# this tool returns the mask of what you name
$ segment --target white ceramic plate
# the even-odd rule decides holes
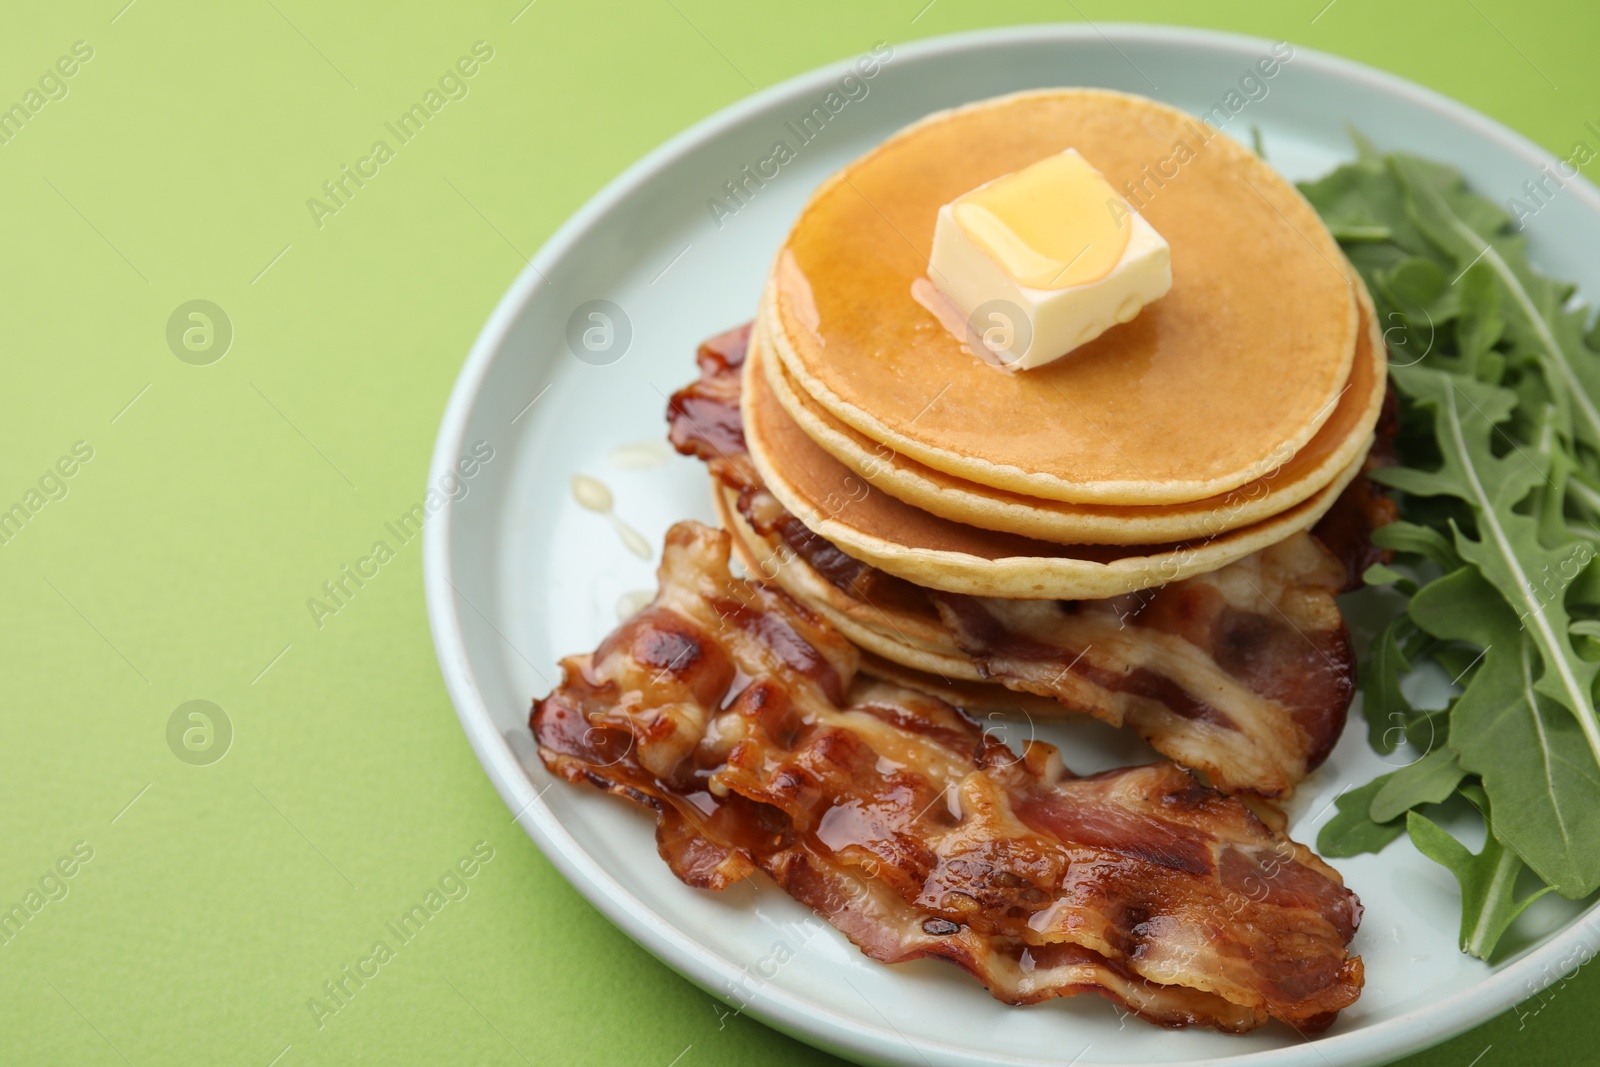
[[[1318,175],[1351,155],[1347,122],[1378,142],[1456,164],[1489,197],[1507,198],[1554,157],[1481,115],[1425,89],[1343,60],[1301,49],[1260,89],[1241,81],[1272,42],[1204,32],[1131,26],[1041,26],[968,34],[898,47],[872,78],[847,84],[843,107],[803,146],[792,125],[837,90],[853,59],[777,85],[715,115],[662,146],[607,186],[553,237],[500,302],[469,356],[442,421],[429,482],[449,492],[457,463],[481,441],[494,451],[426,530],[425,577],[430,622],[444,677],[466,733],[498,791],[541,850],[596,907],[669,966],[736,1008],[803,1040],[864,1062],[904,1064],[1251,1064],[1317,1067],[1385,1062],[1469,1027],[1527,997],[1600,946],[1600,913],[1547,897],[1517,928],[1509,957],[1491,968],[1456,951],[1457,891],[1449,875],[1399,840],[1382,854],[1337,863],[1367,909],[1353,948],[1366,959],[1367,991],[1328,1033],[1309,1043],[1276,1023],[1245,1037],[1150,1028],[1091,995],[1017,1010],[997,1003],[957,968],[930,960],[893,968],[873,963],[772,885],[713,894],[680,885],[656,856],[650,816],[600,792],[553,781],[533,755],[526,723],[531,698],[552,688],[559,656],[589,650],[618,622],[618,601],[653,586],[654,561],[631,551],[622,522],[658,553],[665,528],[686,516],[713,522],[702,464],[624,445],[663,439],[666,395],[695,376],[693,353],[700,340],[751,318],[768,261],[809,192],[829,173],[907,123],[938,109],[1023,88],[1088,84],[1141,93],[1202,113],[1237,91],[1246,104],[1225,128],[1243,141],[1258,126],[1271,162],[1293,180]],[[1600,293],[1600,192],[1578,179],[1529,222],[1534,261],[1548,272]],[[1338,793],[1387,769],[1368,748],[1359,711],[1330,761],[1301,787],[1292,809],[1294,837],[1311,843]],[[1082,772],[1151,758],[1134,741],[1091,723],[1037,728]],[[718,220],[707,204],[782,139],[798,152],[735,213]],[[611,516],[578,505],[570,481],[580,472],[608,485],[616,502]],[[586,317],[594,300],[611,301],[610,323]]]

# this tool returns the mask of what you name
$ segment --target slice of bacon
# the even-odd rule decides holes
[[[562,685],[532,708],[531,725],[547,768],[570,781],[587,782],[656,810],[658,849],[673,872],[688,885],[720,890],[760,870],[839,929],[871,958],[891,963],[929,956],[957,962],[1005,1003],[1024,1004],[1093,990],[1158,1024],[1243,1032],[1276,1017],[1307,1033],[1325,1028],[1361,991],[1362,965],[1345,951],[1360,919],[1360,906],[1333,869],[1229,798],[1169,762],[1078,778],[1063,768],[1054,747],[1033,741],[1019,757],[952,706],[920,693],[856,677],[859,653],[827,624],[779,590],[731,576],[728,532],[682,522],[667,534],[656,601],[607,637],[593,654],[564,659]]]
[[[745,451],[739,407],[741,370],[750,333],[747,326],[712,339],[699,350],[700,379],[674,394],[667,409],[671,440],[680,452],[703,458],[718,481],[737,493],[737,511],[757,534],[779,544],[849,598],[852,616],[880,620],[879,630],[904,632],[894,613],[906,611],[926,621],[918,630],[939,655],[968,661],[976,674],[1013,690],[1051,697],[1066,711],[1088,714],[1117,726],[1130,725],[1160,754],[1203,772],[1224,791],[1281,798],[1325,760],[1343,729],[1354,692],[1355,655],[1336,598],[1351,580],[1344,564],[1311,534],[1301,533],[1212,573],[1107,600],[1066,602],[982,599],[925,590],[854,559],[805,526],[766,490]],[[1360,505],[1340,511],[1341,552],[1355,564],[1366,559]],[[1362,477],[1346,493],[1370,495]]]
[[[1354,686],[1354,662],[1348,635],[1335,598],[1343,584],[1344,570],[1313,538],[1302,533],[1211,573],[1113,600],[1074,602],[994,600],[935,593],[933,598],[956,645],[976,663],[981,673],[1017,690],[1053,697],[1064,706],[1135,730],[1158,751],[1181,764],[1203,770],[1220,789],[1282,797],[1327,757],[1342,731]]]

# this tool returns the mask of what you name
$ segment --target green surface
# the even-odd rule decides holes
[[[514,826],[461,735],[435,666],[421,592],[419,543],[406,544],[319,630],[305,604],[419,498],[441,408],[470,342],[523,261],[569,213],[627,164],[683,127],[758,88],[869,46],[984,25],[1079,17],[1186,23],[1245,31],[1352,56],[1435,87],[1517,128],[1562,155],[1600,111],[1596,10],[1545,0],[1412,4],[1356,0],[1261,3],[815,3],[781,12],[749,3],[647,0],[621,6],[569,1],[333,6],[295,0],[8,5],[0,38],[0,103],[19,100],[81,40],[93,51],[0,149],[5,410],[0,422],[0,508],[37,506],[21,530],[0,536],[1,672],[8,704],[0,725],[0,900],[39,908],[0,948],[0,1059],[6,1062],[299,1064],[372,1062],[818,1064],[830,1059],[720,1008],[628,942],[572,891]],[[1600,978],[1589,967],[1542,998],[1409,1064],[1593,1063]],[[481,39],[494,51],[431,123],[318,228],[305,201],[365,154],[384,126]],[[199,298],[223,307],[235,333],[224,359],[201,367],[176,358],[166,339],[173,310]],[[174,711],[194,699],[214,702],[232,725],[231,747],[218,763],[186,749]],[[373,975],[321,1023],[306,1004],[348,965]],[[386,928],[433,889],[442,908],[405,943]]]

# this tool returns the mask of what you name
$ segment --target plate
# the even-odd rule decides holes
[[[1576,968],[1600,947],[1600,911],[1546,897],[1519,922],[1505,958],[1492,967],[1457,951],[1458,894],[1452,878],[1401,840],[1382,853],[1336,863],[1367,908],[1352,948],[1367,960],[1367,991],[1329,1032],[1309,1042],[1277,1023],[1244,1037],[1151,1028],[1091,995],[1019,1009],[999,1005],[958,969],[933,960],[889,968],[868,960],[835,931],[770,884],[708,894],[679,884],[656,855],[650,816],[598,791],[555,782],[538,762],[526,724],[531,699],[553,687],[559,656],[590,650],[654,584],[654,560],[667,527],[686,516],[714,522],[703,465],[662,450],[667,395],[693,377],[698,342],[752,317],[769,259],[809,193],[826,175],[903,126],[935,110],[1019,89],[1061,85],[1101,86],[1149,95],[1199,114],[1228,115],[1224,130],[1247,142],[1256,127],[1270,161],[1293,180],[1319,175],[1352,155],[1347,123],[1377,142],[1455,164],[1483,194],[1503,200],[1556,158],[1465,106],[1373,69],[1300,48],[1267,79],[1255,68],[1272,41],[1152,26],[1027,26],[893,46],[874,66],[855,57],[762,91],[683,132],[619,176],[556,233],[499,303],[472,350],[446,408],[429,476],[444,503],[426,524],[424,573],[430,624],[446,685],[476,754],[519,823],[570,882],[619,927],[665,963],[730,1006],[800,1039],[860,1062],[891,1064],[1236,1064],[1325,1067],[1385,1062],[1486,1020]],[[1528,222],[1533,262],[1593,295],[1599,290],[1600,192],[1576,179]],[[1394,767],[1369,750],[1359,711],[1330,761],[1300,787],[1291,810],[1293,836],[1312,843],[1341,791]],[[1079,772],[1151,759],[1134,741],[1094,723],[1017,724],[1005,728],[1057,742]],[[574,475],[595,479],[610,492],[574,494]]]

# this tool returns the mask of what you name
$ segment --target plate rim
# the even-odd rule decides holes
[[[658,960],[725,1004],[731,1001],[722,991],[743,973],[622,886],[590,855],[543,801],[506,737],[500,732],[473,675],[452,576],[455,510],[452,501],[423,530],[423,583],[429,627],[446,689],[474,753],[516,821],[567,881],[615,925]],[[505,291],[474,341],[446,404],[428,469],[429,485],[452,473],[488,372],[550,269],[579,246],[591,228],[663,170],[775,102],[812,94],[852,69],[847,57],[797,74],[715,111],[657,146],[604,185],[553,233]],[[1384,1062],[1445,1041],[1506,1010],[1563,977],[1558,963],[1575,949],[1592,959],[1600,936],[1599,901],[1524,956],[1456,994],[1372,1025],[1292,1046],[1182,1061],[1188,1067],[1270,1063],[1283,1067]],[[1272,39],[1207,28],[1121,22],[1024,24],[962,31],[893,45],[898,60],[928,62],[948,55],[1049,42],[1137,42],[1233,53],[1270,48]],[[763,985],[741,1009],[781,1032],[819,1048],[869,1062],[897,1062],[906,1050],[924,1062],[978,1062],[948,1045],[865,1024],[787,991]],[[1405,98],[1483,136],[1536,168],[1560,163],[1555,155],[1513,129],[1436,90],[1351,59],[1294,43],[1295,62]],[[1600,214],[1600,190],[1580,174],[1566,189]],[[987,1053],[981,1062],[1022,1065],[1043,1064],[1044,1060]]]

